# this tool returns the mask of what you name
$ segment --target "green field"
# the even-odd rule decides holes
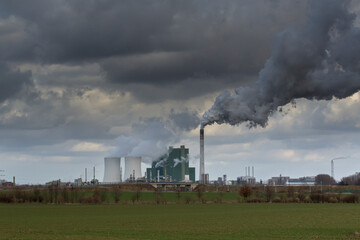
[[[356,231],[360,232],[360,204],[250,204],[244,203],[242,204],[176,204],[160,205],[148,204],[132,205],[116,204],[94,205],[55,205],[33,204],[0,204],[0,239],[357,239],[354,235]]]

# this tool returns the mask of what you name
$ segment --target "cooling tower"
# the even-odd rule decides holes
[[[104,177],[103,182],[108,183],[120,183],[121,181],[120,175],[121,177],[120,162],[121,158],[104,158]]]
[[[125,171],[124,180],[128,180],[131,176],[134,180],[141,177],[141,157],[133,157],[127,156],[129,157],[125,157]]]

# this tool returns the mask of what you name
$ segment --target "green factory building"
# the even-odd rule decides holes
[[[164,182],[181,182],[186,181],[195,182],[195,168],[189,168],[189,149],[183,145],[178,148],[169,147],[168,153],[152,163],[152,167],[147,169],[146,173],[147,181],[150,182],[155,182],[159,181]]]

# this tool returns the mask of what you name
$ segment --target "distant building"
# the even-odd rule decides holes
[[[69,182],[61,182],[60,178],[59,180],[55,180],[48,182],[45,184],[46,186],[59,187],[64,187],[69,186],[72,184]]]
[[[83,185],[82,178],[78,178],[74,180],[74,184],[72,185],[77,186],[82,186]]]
[[[279,185],[286,185],[288,181],[291,178],[287,176],[285,177],[280,175],[279,177],[272,177],[272,178],[268,180],[268,185],[276,186]]]
[[[0,180],[0,186],[3,187],[13,187],[14,186],[13,182],[9,182],[5,180]]]
[[[218,185],[223,185],[223,178],[222,177],[218,177],[217,184]]]
[[[189,149],[183,145],[178,148],[169,147],[168,155],[163,156],[157,160],[153,162],[151,168],[147,168],[146,175],[148,182],[155,182],[159,181],[168,182],[181,182],[186,181],[195,182],[195,168],[189,167]]]
[[[203,184],[209,184],[210,182],[209,178],[209,174],[205,174],[204,180],[205,178],[205,183]]]
[[[255,185],[256,183],[256,178],[251,176],[240,176],[242,177],[238,177],[237,180],[237,185],[243,186],[244,185]]]
[[[287,185],[315,185],[315,177],[311,176],[313,177],[306,177],[296,178],[292,178],[288,179],[288,180],[286,184]]]

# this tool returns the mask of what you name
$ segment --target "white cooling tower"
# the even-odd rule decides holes
[[[131,175],[136,181],[136,179],[141,177],[141,157],[133,157],[127,156],[129,157],[125,157],[125,169],[124,180],[129,180]],[[133,174],[135,173],[135,179],[133,175]]]
[[[121,177],[120,179],[121,174],[120,165],[121,158],[104,158],[104,177],[103,182],[108,183],[120,183],[121,181]]]

